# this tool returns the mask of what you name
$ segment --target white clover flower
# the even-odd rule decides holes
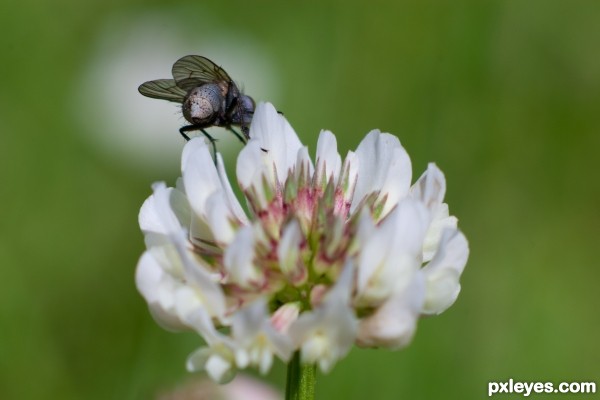
[[[168,329],[193,329],[204,338],[206,345],[189,356],[189,370],[206,370],[212,379],[222,382],[232,379],[236,370],[255,365],[264,374],[270,369],[274,355],[287,363],[295,351],[300,351],[304,363],[316,364],[326,372],[356,344],[368,347],[401,348],[410,342],[420,315],[441,313],[456,301],[460,288],[459,279],[468,257],[468,244],[444,202],[445,177],[433,163],[411,188],[412,169],[408,155],[395,136],[374,130],[342,162],[333,133],[321,131],[317,146],[315,165],[288,122],[268,103],[257,106],[250,129],[250,139],[237,158],[237,180],[245,198],[244,208],[236,199],[219,153],[213,162],[207,143],[200,137],[187,142],[182,155],[182,178],[173,189],[159,182],[139,213],[147,247],[137,266],[136,283],[158,322]]]

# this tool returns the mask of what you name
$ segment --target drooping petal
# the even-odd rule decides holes
[[[405,346],[409,344],[414,334],[419,313],[423,303],[424,293],[424,280],[422,274],[417,273],[413,277],[413,281],[403,289],[394,294],[371,315],[361,320],[359,326],[357,340],[358,345],[366,347],[384,347],[393,349],[397,349]]]
[[[457,223],[456,217],[450,216],[447,204],[443,203],[444,196],[446,191],[446,183],[444,175],[434,163],[429,163],[427,170],[417,181],[411,188],[410,192],[412,197],[422,202],[430,211],[431,221],[425,240],[423,247],[423,255],[424,261],[430,261],[437,250],[440,243],[441,236],[443,231],[448,228],[452,228],[456,229]]]
[[[261,373],[266,373],[271,367],[274,354],[285,361],[289,360],[293,349],[291,341],[288,336],[277,331],[271,324],[265,298],[259,298],[247,306],[239,310],[232,318],[232,332],[236,345],[236,350],[235,355],[236,363],[239,368],[244,368],[248,365],[253,365],[258,366]]]
[[[210,378],[214,381],[222,384],[230,382],[235,376],[237,371],[235,364],[233,351],[229,348],[223,345],[217,345],[209,347],[202,347],[191,354],[188,358],[186,364],[187,370],[191,372],[198,371],[206,371]]]
[[[186,209],[186,203],[181,192],[172,188],[167,188],[164,182],[158,182],[153,185],[153,195],[148,198],[144,203],[140,211],[138,219],[143,232],[148,233],[155,233],[163,235],[167,235],[180,232],[185,231],[180,218],[185,219],[189,214],[189,209]],[[177,205],[177,208],[172,207],[173,204]]]
[[[178,330],[189,329],[189,327],[179,318],[175,309],[175,292],[177,287],[181,286],[181,282],[179,282],[166,273],[150,253],[145,251],[139,261],[136,270],[135,279],[137,288],[147,302],[152,315],[159,324],[164,328],[170,330]]]
[[[432,260],[422,270],[425,276],[426,282],[426,294],[425,301],[422,312],[425,314],[438,314],[444,311],[454,303],[460,291],[460,286],[459,279],[466,264],[469,253],[468,243],[464,235],[460,231],[452,229],[446,229],[442,235],[438,251]]]
[[[362,250],[358,259],[357,304],[363,306],[371,306],[379,304],[391,295],[391,293],[405,287],[413,279],[413,275],[421,264],[421,251],[429,217],[426,209],[419,202],[406,198],[400,202],[375,230],[373,234],[363,240]]]
[[[448,205],[445,202],[436,207],[424,240],[423,247],[423,261],[430,261],[437,251],[440,245],[440,241],[442,236],[442,232],[447,229],[456,229],[457,227],[458,221],[456,217],[449,215]]]
[[[347,354],[355,340],[357,327],[357,321],[353,311],[349,304],[350,292],[352,288],[353,274],[352,265],[348,262],[335,285],[326,296],[322,303],[312,311],[305,312],[290,326],[290,334],[296,347],[300,347],[302,362],[307,363],[317,363],[323,372],[328,372],[336,362]]]

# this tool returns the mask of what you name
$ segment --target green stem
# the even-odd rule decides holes
[[[316,373],[316,369],[314,365],[302,365],[300,362],[300,355],[297,351],[288,365],[287,371],[286,400],[314,400],[315,396]]]

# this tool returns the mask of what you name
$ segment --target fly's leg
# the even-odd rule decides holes
[[[242,132],[244,132],[244,136],[243,136],[238,132],[235,130],[230,126],[226,128],[233,133],[244,145],[247,143],[247,140],[249,137],[247,133],[245,133],[243,127],[242,128]]]
[[[200,130],[210,142],[212,147],[213,161],[214,159],[215,166],[217,166],[216,143],[217,140],[215,139],[210,135],[203,129],[200,129]]]
[[[179,129],[180,134],[183,136],[186,141],[190,141],[190,137],[184,132],[188,132],[197,130],[201,131],[204,136],[208,139],[211,145],[212,149],[212,153],[215,164],[217,164],[216,149],[216,139],[206,132],[203,127],[196,125],[188,125]]]
[[[198,129],[193,125],[189,125],[181,128],[179,130],[180,133],[185,140],[189,142],[190,138],[185,132],[187,132],[192,131]]]

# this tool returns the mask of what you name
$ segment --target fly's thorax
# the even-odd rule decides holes
[[[252,120],[253,115],[255,108],[255,102],[251,97],[246,95],[240,94],[240,96],[238,97],[236,110],[232,118],[234,123],[245,127],[249,126]]]
[[[193,124],[208,124],[222,111],[223,99],[223,95],[222,88],[216,83],[209,83],[192,89],[187,95],[182,105],[183,114],[186,120]]]

